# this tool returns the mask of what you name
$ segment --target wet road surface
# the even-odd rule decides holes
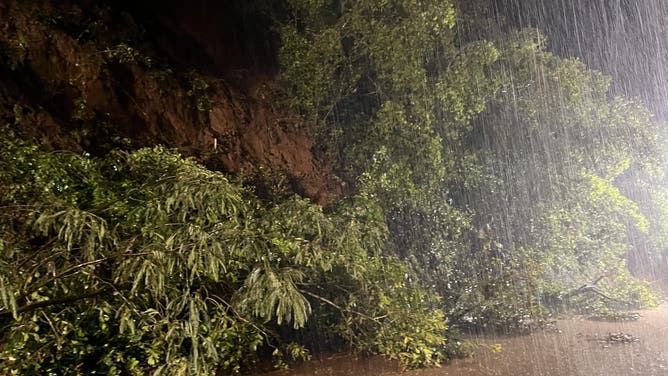
[[[351,376],[381,375],[426,376],[668,376],[668,304],[664,304],[657,309],[639,312],[641,316],[638,321],[609,322],[593,321],[578,317],[560,320],[552,328],[535,332],[530,335],[509,337],[505,336],[478,336],[470,338],[480,344],[471,358],[456,360],[437,368],[405,372],[396,364],[377,357],[356,360],[346,355],[334,355],[296,366],[290,371],[275,372],[268,374],[274,376],[301,376],[312,375]],[[502,350],[495,353],[490,347],[498,343]]]

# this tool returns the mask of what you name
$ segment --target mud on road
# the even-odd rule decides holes
[[[473,357],[454,361],[437,368],[403,372],[397,364],[388,362],[378,357],[356,360],[349,356],[337,355],[316,360],[294,367],[291,371],[273,372],[271,376],[302,376],[309,375],[356,376],[379,375],[429,376],[668,376],[668,304],[664,304],[657,309],[638,312],[640,316],[636,321],[609,322],[588,320],[582,317],[574,317],[557,321],[554,327],[522,336],[477,336],[470,338],[479,344]],[[493,345],[500,345],[501,351],[493,351]]]

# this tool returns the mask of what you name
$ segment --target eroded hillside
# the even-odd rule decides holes
[[[4,63],[0,73],[0,112],[5,121],[17,123],[25,136],[35,138],[46,147],[99,154],[116,145],[108,143],[130,144],[134,147],[161,144],[175,148],[186,155],[195,157],[213,169],[240,174],[249,181],[261,175],[265,185],[282,185],[322,204],[328,203],[340,193],[340,186],[330,167],[314,154],[314,141],[299,126],[299,120],[287,112],[281,104],[275,81],[276,66],[271,60],[272,47],[267,39],[266,51],[258,52],[252,39],[266,37],[245,29],[249,23],[233,22],[251,11],[228,6],[207,6],[206,2],[145,8],[139,6],[111,7],[99,2],[66,3],[9,1],[0,4],[0,40]],[[267,182],[267,175],[276,181]],[[147,9],[157,10],[147,15]]]

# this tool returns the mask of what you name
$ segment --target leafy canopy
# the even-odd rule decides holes
[[[3,371],[24,373],[107,374],[212,374],[220,369],[235,372],[252,364],[258,347],[290,348],[293,354],[307,354],[304,343],[291,344],[293,336],[282,336],[277,333],[299,331],[309,322],[334,315],[338,327],[334,334],[349,341],[357,350],[379,351],[413,366],[435,361],[443,343],[444,320],[433,320],[435,312],[428,293],[406,283],[402,265],[379,255],[387,235],[376,204],[361,197],[326,211],[297,197],[274,204],[264,204],[240,184],[164,148],[142,149],[131,153],[115,151],[103,158],[43,151],[15,136],[10,127],[3,127],[0,186],[2,192],[0,282],[0,324],[3,328]],[[419,317],[424,319],[423,335],[416,335],[399,322]],[[413,355],[412,340],[398,346],[397,338],[416,338],[421,356]],[[360,324],[353,339],[346,324],[352,319]],[[400,305],[398,298],[411,300],[411,305]],[[383,272],[388,267],[395,271],[388,276]],[[378,307],[372,302],[386,301]]]

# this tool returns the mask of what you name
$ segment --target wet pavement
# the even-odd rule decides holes
[[[511,337],[484,335],[470,338],[478,344],[473,357],[454,361],[437,368],[403,372],[398,364],[377,357],[357,359],[347,355],[337,355],[326,357],[293,367],[290,371],[272,372],[272,376],[300,376],[311,375],[354,376],[377,375],[430,376],[668,376],[668,304],[664,304],[657,309],[639,312],[640,318],[636,321],[607,322],[586,320],[580,317],[559,320],[547,330],[537,331],[529,335]],[[500,345],[501,351],[493,351],[494,345]]]

